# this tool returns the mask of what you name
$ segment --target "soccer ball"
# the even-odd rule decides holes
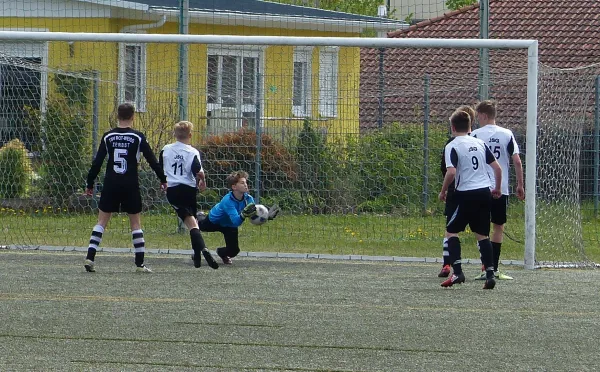
[[[267,222],[268,220],[268,216],[269,212],[267,208],[263,205],[257,203],[256,208],[257,213],[255,216],[251,217],[250,222],[255,225],[261,225]]]

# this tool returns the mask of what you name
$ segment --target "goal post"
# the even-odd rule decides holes
[[[82,42],[146,44],[154,43],[161,44],[193,44],[229,46],[241,45],[262,46],[328,47],[381,48],[440,48],[471,49],[488,48],[494,50],[520,49],[527,51],[526,107],[526,155],[525,164],[526,200],[524,225],[525,237],[524,267],[532,270],[536,265],[536,206],[537,166],[538,90],[538,42],[534,40],[468,39],[441,39],[389,38],[310,37],[262,36],[201,35],[151,34],[39,32],[31,31],[0,31],[0,43],[23,42]],[[271,87],[271,93],[275,94],[277,87]]]

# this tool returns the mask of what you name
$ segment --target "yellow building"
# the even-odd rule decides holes
[[[211,133],[219,133],[259,122],[265,128],[286,125],[298,125],[305,117],[317,122],[330,133],[358,133],[360,57],[358,48],[319,47],[190,45],[188,51],[189,73],[184,77],[187,99],[181,99],[179,44],[123,44],[94,42],[54,42],[48,43],[0,42],[0,64],[13,64],[18,66],[1,71],[5,76],[0,93],[0,145],[14,136],[15,125],[23,106],[40,107],[43,111],[47,98],[53,92],[52,77],[73,74],[95,75],[99,130],[107,129],[114,119],[114,108],[119,102],[130,101],[135,103],[141,128],[155,131],[159,137],[152,140],[162,143],[162,127],[169,128],[180,115],[182,102],[187,118]],[[364,30],[387,31],[402,28],[404,23],[390,20],[254,0],[189,0],[189,11],[180,12],[180,0],[147,0],[131,1],[109,0],[30,0],[24,1],[2,0],[0,19],[2,30],[179,34],[181,14],[187,14],[188,34],[359,37]]]

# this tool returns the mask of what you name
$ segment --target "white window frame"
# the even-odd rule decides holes
[[[262,86],[264,79],[260,79],[260,76],[264,76],[264,63],[265,47],[257,46],[253,46],[244,48],[225,46],[221,46],[217,47],[209,47],[207,53],[207,65],[208,63],[208,56],[214,55],[219,56],[230,56],[256,58],[258,62],[257,71],[259,75],[256,77],[257,81],[257,96],[256,98],[262,107],[264,101],[263,98],[264,96]],[[241,104],[237,105],[241,110],[241,112],[255,112],[256,108],[256,105]],[[207,103],[207,110],[211,111],[222,108],[222,102],[212,103]],[[221,81],[220,76],[222,73],[222,64],[219,63],[217,75],[219,75],[218,81]],[[218,93],[217,95],[219,101],[221,98],[220,92],[221,90],[221,86],[218,82],[217,89]],[[236,73],[236,78],[241,78],[242,75],[240,70],[241,66],[238,66],[238,70]],[[207,71],[206,88],[206,92],[208,92],[208,75],[209,71]],[[243,97],[237,97],[240,99],[243,101]]]
[[[147,68],[147,45],[144,43],[119,43],[119,103],[123,103],[125,100],[126,76],[126,47],[132,46],[140,48],[141,58],[139,67],[140,78],[139,97],[135,97],[134,105],[137,112],[146,112],[146,90]]]
[[[5,41],[6,42],[0,42],[0,50],[12,57],[23,58],[41,58],[40,91],[40,113],[46,114],[47,100],[48,84],[49,42],[24,42],[18,41],[13,43]],[[50,30],[46,28],[0,28],[0,31],[28,31],[47,32]],[[25,44],[28,46],[24,48],[18,47],[13,47],[21,44]]]
[[[295,47],[293,59],[292,82],[292,112],[294,116],[301,117],[307,117],[311,115],[312,109],[312,65],[313,47]],[[294,104],[295,80],[295,63],[299,62],[305,64],[305,70],[302,71],[304,84],[302,91],[302,104],[298,106]]]
[[[321,117],[335,118],[338,114],[338,102],[339,95],[338,91],[339,67],[339,47],[325,47],[319,49],[319,113]]]

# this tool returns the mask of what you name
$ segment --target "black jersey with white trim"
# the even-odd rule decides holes
[[[466,191],[490,187],[491,183],[485,165],[493,163],[495,158],[491,151],[482,140],[466,135],[457,137],[446,145],[445,150],[445,160],[448,168],[452,167],[456,168],[455,183],[457,191]]]
[[[131,128],[125,128],[117,127],[105,133],[104,134],[93,162],[87,177],[87,188],[91,189],[106,157],[108,154],[108,158],[104,180],[104,185],[122,186],[126,187],[139,186],[138,169],[141,153],[143,155],[162,183],[166,182],[165,176],[157,160],[144,135],[144,134]]]
[[[167,178],[168,187],[172,187],[183,184],[195,188],[197,183],[196,176],[202,169],[199,151],[190,145],[180,142],[176,142],[171,144],[166,145],[162,150],[159,157],[159,161]]]

